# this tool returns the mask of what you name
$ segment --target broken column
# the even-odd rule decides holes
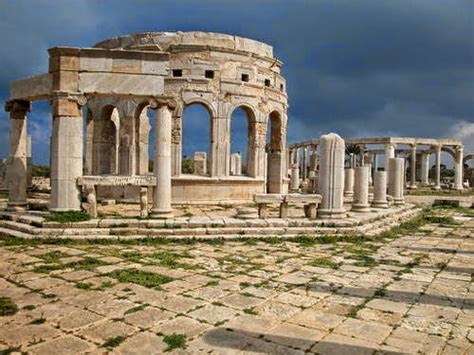
[[[174,214],[171,206],[172,197],[171,174],[171,140],[172,112],[175,107],[173,101],[161,101],[156,104],[156,140],[154,156],[154,161],[156,181],[156,185],[154,191],[153,207],[151,211],[152,217],[163,218],[171,217]]]
[[[388,208],[387,193],[386,194],[387,188],[387,171],[376,171],[374,174],[374,194],[372,202],[372,207],[379,208]]]
[[[392,197],[395,205],[400,205],[404,204],[404,158],[390,158],[389,161],[389,193]]]
[[[354,169],[352,168],[348,168],[343,172],[345,173],[344,182],[344,196],[347,197],[352,197],[354,194]]]
[[[369,183],[369,166],[362,166],[354,169],[354,195],[352,207],[352,212],[360,212],[364,213],[366,212],[370,212],[370,206],[368,201]]]
[[[331,133],[321,137],[320,160],[319,178],[318,180],[319,192],[322,196],[322,201],[319,207],[319,215],[323,218],[342,218],[345,211],[343,207],[344,197],[343,199],[344,187],[344,170],[345,148],[344,140],[337,134]]]
[[[291,168],[290,187],[290,192],[299,192],[299,171],[298,166],[297,164],[293,164]]]
[[[5,110],[10,113],[10,159],[7,170],[7,185],[9,190],[7,210],[18,211],[26,209],[27,205],[27,144],[27,114],[30,110],[30,102],[23,100],[12,100],[5,103]]]
[[[235,175],[237,176],[242,175],[242,168],[241,157],[240,153],[232,153],[231,156],[230,173],[231,175]]]
[[[203,176],[207,175],[207,153],[205,152],[195,152],[193,158],[193,167],[194,175]]]
[[[391,143],[389,143],[385,145],[384,164],[384,169],[387,173],[388,178],[390,175],[389,167],[389,163],[390,159],[395,157],[395,145]],[[388,181],[388,185],[390,185],[390,178]]]

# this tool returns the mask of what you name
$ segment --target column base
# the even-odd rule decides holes
[[[436,190],[441,190],[441,186],[437,185],[438,186],[434,186],[433,189]]]
[[[370,212],[370,205],[366,204],[353,204],[352,207],[351,212],[362,213],[366,213]]]
[[[22,212],[27,210],[28,208],[28,203],[26,202],[19,202],[13,203],[8,202],[7,205],[6,211],[17,212]]]
[[[347,191],[349,192],[344,192],[344,197],[353,197],[354,193],[353,191]]]
[[[346,211],[343,209],[318,209],[317,212],[317,216],[324,219],[342,219],[346,217]]]
[[[57,213],[64,212],[79,212],[83,210],[80,208],[56,208],[52,207],[54,208],[48,208],[49,212],[59,212]]]
[[[158,218],[163,219],[172,218],[174,215],[174,211],[171,209],[172,210],[153,209],[152,207],[150,215],[153,218]]]
[[[372,201],[371,207],[375,208],[386,209],[389,207],[387,201]]]
[[[409,189],[415,190],[413,189],[417,189],[417,185],[411,185],[410,184]]]
[[[396,206],[404,205],[405,203],[404,199],[402,198],[394,198],[393,200],[393,204]]]

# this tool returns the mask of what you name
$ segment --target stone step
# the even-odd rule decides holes
[[[3,227],[0,227],[0,236],[12,237],[26,239],[31,239],[39,237],[37,235],[33,235],[19,231]]]
[[[7,220],[5,221],[1,221],[1,225],[5,228],[9,228],[9,229],[29,234],[34,235],[41,233],[41,229],[33,226],[29,224],[16,222],[14,221]]]

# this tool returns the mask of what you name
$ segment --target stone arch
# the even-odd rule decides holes
[[[257,112],[253,106],[247,103],[239,103],[241,104],[234,105],[230,111],[229,118],[230,129],[229,146],[229,159],[231,159],[232,154],[232,118],[236,110],[241,109],[245,113],[247,122],[247,135],[245,165],[245,175],[255,177],[257,173],[255,167],[257,158],[255,152],[258,146],[257,141],[257,128],[256,130],[257,122]],[[244,154],[241,154],[241,158],[244,159]],[[231,169],[232,173],[232,162],[230,160]]]
[[[283,121],[281,113],[276,110],[274,110],[268,115],[267,134],[270,133],[270,136],[266,138],[269,143],[268,152],[281,152],[284,146],[283,141],[284,143],[283,130]]]
[[[178,105],[176,112],[177,119],[179,123],[179,138],[180,136],[179,144],[177,164],[179,168],[179,174],[188,173],[192,170],[195,175],[209,175],[212,164],[212,143],[214,136],[214,121],[216,118],[216,113],[212,105],[207,100],[198,98],[193,98],[189,100],[183,100],[182,105]],[[185,137],[186,133],[185,126],[185,120],[186,110],[193,106],[198,106],[202,108],[207,112],[208,120],[207,139],[208,143],[206,153],[206,161],[204,165],[205,167],[198,172],[194,172],[194,167],[190,167],[192,156],[188,157],[189,161],[185,165],[183,160],[184,152],[187,150],[185,145],[186,141]],[[203,135],[202,129],[200,132],[194,132]],[[196,153],[195,150],[192,154]],[[198,122],[192,122],[195,124]]]
[[[149,164],[150,158],[149,151],[151,132],[152,125],[150,123],[150,119],[149,110],[150,104],[148,100],[143,102],[139,103],[135,111],[134,117],[135,123],[135,152],[136,156],[135,163],[136,165],[135,170],[136,174],[141,175],[146,175],[149,171]]]
[[[99,116],[95,118],[93,128],[93,174],[97,175],[108,174],[117,174],[118,170],[118,134],[120,122],[120,119],[118,111],[116,107],[112,105],[105,105],[101,110]]]
[[[474,160],[474,154],[468,154],[470,155],[466,155],[463,159],[463,165],[468,163],[470,160]]]

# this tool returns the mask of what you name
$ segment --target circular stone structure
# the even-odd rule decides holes
[[[158,63],[140,61],[136,63],[137,75],[150,75],[142,72],[145,64],[151,72],[166,72],[161,83],[163,95],[176,102],[176,108],[173,112],[171,146],[173,203],[231,201],[249,201],[255,193],[285,193],[287,189],[286,160],[287,97],[285,80],[280,73],[282,62],[275,58],[271,46],[254,40],[226,34],[198,32],[147,32],[113,38],[97,43],[93,48],[109,50],[111,58],[119,57],[125,51],[142,51],[145,58],[151,52],[163,53]],[[91,175],[99,174],[142,175],[148,172],[148,154],[149,126],[146,109],[150,105],[140,97],[111,95],[89,95],[88,102],[90,121],[100,121],[94,133],[88,134],[89,151],[93,152],[86,162],[86,169]],[[182,175],[183,139],[184,112],[186,107],[196,103],[203,105],[209,114],[210,139],[206,176]],[[247,117],[247,157],[243,176],[231,176],[231,115],[238,108],[244,109]],[[133,63],[128,62],[115,70],[134,70]],[[106,194],[114,194],[109,188]],[[122,197],[128,193],[119,191]]]

